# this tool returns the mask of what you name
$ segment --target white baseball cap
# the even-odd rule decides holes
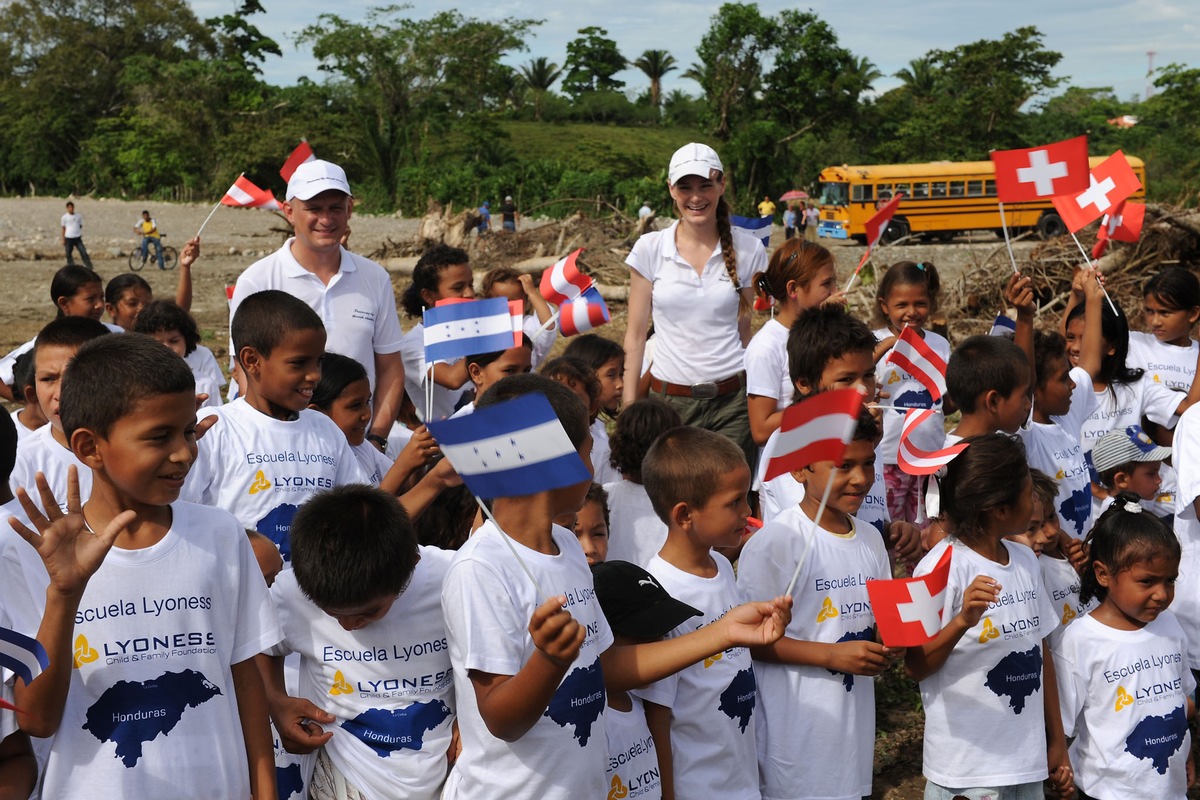
[[[711,179],[716,177],[712,172],[723,173],[724,169],[721,161],[715,150],[707,145],[700,143],[690,143],[676,150],[670,161],[668,178],[670,185],[674,186],[679,180],[688,175],[695,175],[707,179]]]
[[[285,200],[290,202],[294,199],[305,201],[325,191],[332,190],[339,191],[349,196],[353,196],[345,173],[340,166],[324,160],[313,160],[299,165],[288,182]]]

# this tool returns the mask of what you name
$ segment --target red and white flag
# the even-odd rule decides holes
[[[296,168],[302,164],[315,159],[315,155],[313,150],[306,140],[301,140],[301,142],[293,151],[286,160],[280,170],[280,174],[285,182],[289,181]]]
[[[277,210],[281,208],[279,204],[271,192],[258,187],[242,174],[220,200],[225,206],[265,208],[271,210]]]
[[[940,400],[946,391],[945,375],[947,364],[924,340],[914,328],[906,326],[902,331],[888,359],[893,364],[906,372],[922,384],[929,392],[934,401]]]
[[[577,298],[564,302],[559,309],[559,327],[563,335],[568,337],[591,330],[610,321],[610,314],[605,302],[595,286],[591,286]]]
[[[540,284],[540,292],[548,302],[560,305],[579,296],[592,285],[592,280],[578,269],[576,262],[582,247],[557,262],[543,273]]]
[[[784,409],[780,431],[768,464],[764,480],[770,480],[782,474],[799,470],[815,462],[824,461],[840,462],[846,447],[852,438],[865,395],[861,388],[849,388],[818,393]]]
[[[1096,244],[1093,249],[1093,258],[1099,259],[1107,249],[1109,241],[1138,242],[1143,227],[1146,208],[1145,204],[1125,200],[1110,213],[1102,217]]]
[[[873,249],[878,244],[886,230],[889,223],[895,214],[900,203],[905,196],[902,192],[895,194],[893,198],[876,212],[864,225],[867,237],[869,249]]]
[[[1105,214],[1113,211],[1142,186],[1140,180],[1121,151],[1118,151],[1092,170],[1089,177],[1089,185],[1084,191],[1053,197],[1053,203],[1070,231],[1076,232]]]
[[[951,461],[969,445],[965,442],[961,442],[946,448],[934,451],[925,451],[914,446],[910,440],[910,434],[934,413],[933,409],[911,409],[906,412],[898,444],[897,459],[898,465],[903,472],[910,475],[921,476],[933,474]]]
[[[1060,195],[1082,192],[1088,188],[1089,161],[1086,135],[1040,147],[992,152],[991,159],[994,163],[997,198],[1002,203],[1034,201]]]
[[[514,347],[521,346],[524,333],[524,301],[520,300],[510,300],[508,304],[513,327],[514,341]]]
[[[866,585],[877,627],[883,644],[891,648],[918,647],[933,639],[943,627],[942,615],[953,547],[948,546],[932,572],[921,577],[890,580],[868,580]]]

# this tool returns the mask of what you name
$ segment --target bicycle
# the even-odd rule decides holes
[[[146,255],[143,257],[140,245],[129,253],[128,263],[129,269],[135,272],[141,271],[148,261],[155,258],[151,253],[151,247],[147,246],[145,251]],[[175,268],[178,262],[178,251],[174,248],[159,241],[163,259],[163,265],[166,270],[171,270]],[[166,238],[166,234],[160,234],[160,240]]]

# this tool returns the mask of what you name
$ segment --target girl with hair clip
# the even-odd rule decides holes
[[[1200,355],[1200,343],[1193,338],[1193,332],[1200,318],[1200,281],[1194,272],[1182,267],[1170,266],[1163,269],[1148,281],[1143,288],[1144,325],[1148,332],[1133,332],[1130,337],[1129,360],[1131,365],[1145,369],[1153,381],[1162,383],[1176,391],[1188,392],[1196,373],[1196,365]]]
[[[1027,546],[1004,539],[1027,531],[1033,510],[1032,479],[1021,442],[999,433],[965,438],[968,447],[949,463],[942,487],[942,505],[951,532],[922,559],[914,574],[921,577],[933,571],[948,548],[952,548],[941,616],[943,628],[929,643],[906,649],[906,672],[919,683],[925,712],[923,772],[927,780],[924,800],[985,800],[1043,800],[1043,782],[1048,775],[1062,798],[1071,797],[1073,788],[1059,713],[1056,678],[1044,639],[1058,626],[1058,617],[1043,584],[1036,554]]]
[[[829,301],[838,302],[842,296],[837,286],[836,266],[832,254],[820,245],[793,238],[773,253],[766,271],[755,275],[753,279],[754,292],[762,301],[774,301],[775,313],[752,338],[745,351],[749,424],[755,444],[762,447],[781,423],[782,412],[790,403],[795,390],[791,381],[786,346],[789,329],[799,314],[806,309]]]
[[[1186,635],[1171,610],[1181,555],[1180,543],[1168,525],[1142,509],[1136,494],[1122,493],[1089,533],[1090,559],[1081,576],[1080,600],[1099,598],[1100,605],[1065,629],[1054,653],[1065,734],[1076,737],[1069,750],[1082,800],[1184,800],[1193,770],[1188,720],[1195,714],[1192,696],[1196,683],[1188,667]]]
[[[674,405],[685,423],[721,433],[739,445],[751,464],[755,455],[746,408],[744,349],[750,338],[750,312],[753,299],[752,276],[766,268],[766,254],[761,242],[752,235],[731,229],[724,168],[718,154],[706,144],[689,143],[673,154],[668,171],[669,188],[679,219],[664,230],[647,233],[638,239],[625,262],[631,267],[623,396],[627,405],[636,399],[649,319],[653,313],[657,341],[648,392]]]

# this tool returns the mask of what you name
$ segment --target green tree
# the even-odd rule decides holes
[[[235,13],[206,19],[205,24],[215,31],[218,44],[218,56],[226,62],[239,63],[246,69],[256,74],[262,74],[260,65],[269,55],[282,56],[282,51],[274,40],[264,35],[248,19],[251,15],[266,13],[259,0],[242,0],[242,4]]]
[[[543,108],[544,98],[561,76],[563,71],[545,57],[537,57],[519,68],[522,77],[534,99],[535,121],[541,121]]]
[[[728,140],[735,124],[741,120],[757,117],[759,106],[758,94],[762,87],[762,65],[775,46],[778,35],[778,26],[775,21],[762,15],[755,4],[725,3],[714,16],[710,27],[697,48],[698,61],[689,72],[699,71],[695,76],[709,102],[712,128],[715,137],[722,141]]]
[[[650,104],[657,112],[661,105],[661,80],[669,72],[678,69],[674,57],[665,50],[650,49],[643,52],[641,56],[630,63],[639,69],[646,75],[650,82]]]
[[[927,56],[909,60],[908,66],[897,71],[894,75],[902,81],[903,87],[915,101],[926,101],[932,98],[935,92],[937,77],[937,69]]]
[[[607,30],[593,26],[582,28],[577,32],[581,35],[566,45],[567,56],[564,67],[565,73],[562,83],[562,90],[574,99],[591,92],[618,91],[624,87],[624,82],[613,77],[617,73],[626,68],[627,62],[618,49],[617,43],[607,37]]]

